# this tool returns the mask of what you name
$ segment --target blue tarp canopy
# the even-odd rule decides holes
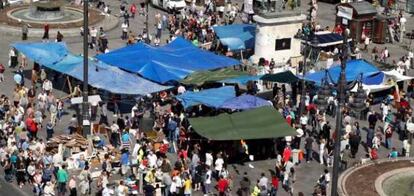
[[[24,54],[32,60],[37,63],[41,65],[51,64],[56,63],[62,60],[65,56],[69,54],[69,50],[67,49],[66,44],[61,42],[60,43],[52,42],[42,43],[44,42],[40,43],[16,43],[12,44],[12,47],[16,48],[16,49]]]
[[[123,69],[131,72],[140,74],[143,77],[156,82],[162,83],[166,83],[170,81],[178,81],[195,71],[209,70],[236,65],[241,63],[237,60],[215,54],[201,49],[195,46],[190,42],[180,37],[179,37],[170,43],[161,47],[156,47],[148,45],[144,43],[139,43],[115,50],[111,52],[97,56],[98,59],[106,63]]]
[[[371,85],[373,83],[380,84],[383,80],[379,81],[378,78],[372,77],[378,74],[380,74],[380,70],[375,66],[363,60],[349,60],[346,65],[346,81],[350,82],[355,80],[359,78],[362,74],[363,78],[363,82],[366,81],[370,81]],[[305,80],[309,81],[314,82],[318,85],[320,85],[322,79],[325,78],[326,71],[322,70],[317,72],[311,73],[305,75]],[[331,83],[337,83],[339,78],[341,68],[340,65],[335,65],[328,69],[328,81]]]
[[[233,25],[219,26],[214,26],[213,28],[215,33],[219,39],[222,44],[226,46],[231,50],[236,50],[253,49],[255,45],[255,33],[256,29],[255,25],[245,24],[231,24]]]
[[[89,71],[88,73],[89,79],[88,83],[93,87],[106,90],[113,93],[120,94],[144,95],[164,90],[170,88],[169,86],[163,86],[140,77],[139,76],[122,70],[116,67],[107,65],[105,63],[94,60],[89,60]],[[37,62],[43,66],[61,73],[66,74],[79,80],[83,81],[83,57],[69,53],[57,62],[52,63],[45,60],[42,60],[43,63]],[[22,51],[29,59],[36,61],[36,59],[45,59],[49,56],[55,57],[59,55],[60,51],[53,50],[60,47],[57,46],[65,46],[61,49],[68,51],[64,44],[58,43],[35,43],[33,44],[29,43],[28,46],[22,46],[25,44],[17,44],[17,49],[24,48]],[[39,48],[43,48],[46,46],[50,46],[52,50],[45,50],[41,53],[37,53],[32,51],[39,51]]]
[[[215,88],[204,90],[197,92],[192,92],[188,91],[180,95],[176,96],[176,97],[183,105],[186,108],[197,105],[202,104],[211,107],[218,108],[227,100],[231,99],[235,97],[235,90],[233,86],[224,86],[226,87]]]
[[[248,81],[254,81],[258,80],[265,75],[258,75],[254,76],[248,75],[247,76],[243,76],[222,80],[219,82],[226,83],[230,83],[246,85]]]
[[[268,101],[264,99],[251,95],[246,94],[238,97],[233,98],[226,101],[219,107],[222,108],[231,109],[244,110],[251,109],[266,106],[271,106],[272,104]]]

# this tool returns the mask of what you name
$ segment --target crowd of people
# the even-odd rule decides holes
[[[320,176],[315,180],[315,195],[326,195],[331,179],[329,168],[333,166],[333,153],[335,134],[330,120],[335,117],[338,104],[333,93],[328,99],[329,104],[326,110],[320,111],[316,103],[317,94],[311,85],[303,87],[298,83],[280,85],[276,84],[266,84],[273,87],[273,106],[281,112],[289,125],[296,129],[297,135],[272,140],[274,148],[273,153],[267,156],[276,158],[271,174],[263,173],[256,179],[252,177],[252,172],[237,173],[232,171],[228,164],[248,161],[254,153],[248,150],[255,145],[248,141],[241,141],[236,144],[239,155],[231,156],[228,148],[218,149],[214,147],[219,144],[198,137],[187,120],[188,116],[200,116],[216,112],[204,107],[196,107],[191,110],[185,110],[179,101],[172,97],[186,91],[186,87],[181,86],[170,92],[164,91],[138,100],[129,113],[114,112],[114,116],[109,115],[106,101],[93,107],[91,114],[94,123],[108,130],[108,134],[92,139],[99,142],[93,147],[93,156],[83,154],[75,158],[63,149],[53,153],[48,148],[48,142],[55,134],[56,126],[65,127],[62,134],[71,135],[76,134],[80,124],[77,115],[73,115],[67,122],[63,121],[65,110],[70,112],[65,104],[68,98],[80,96],[82,92],[79,85],[75,86],[70,95],[59,98],[55,96],[53,75],[35,64],[31,73],[31,84],[24,83],[23,69],[27,67],[27,60],[13,48],[9,53],[10,59],[8,66],[0,64],[0,86],[4,80],[3,75],[6,69],[16,69],[15,86],[13,93],[9,96],[2,94],[0,98],[0,159],[5,175],[5,180],[20,187],[30,187],[35,195],[87,195],[93,193],[104,196],[115,195],[135,195],[142,191],[145,195],[191,195],[195,193],[206,195],[217,193],[221,195],[232,195],[275,196],[282,189],[292,195],[302,190],[293,190],[299,165],[317,161],[323,169]],[[357,162],[362,163],[380,158],[379,151],[389,151],[388,157],[409,156],[408,129],[413,128],[410,103],[414,92],[414,82],[411,82],[406,90],[395,88],[380,105],[380,112],[375,112],[376,102],[371,94],[367,101],[367,107],[361,121],[347,106],[341,111],[343,118],[343,133],[340,137],[341,166],[343,170]],[[184,37],[200,47],[214,40],[213,25],[233,24],[240,11],[239,5],[230,3],[215,11],[213,1],[208,1],[201,10],[193,3],[177,14],[156,14],[155,38],[148,37],[147,29],[136,36],[130,25],[129,18],[147,14],[142,5],[140,10],[133,4],[121,3],[119,16],[123,18],[121,26],[122,32],[121,38],[131,44],[141,40],[159,46],[164,31],[168,31],[167,43],[179,35]],[[102,28],[92,27],[88,32],[91,49],[96,48],[100,54],[109,51],[107,36]],[[413,55],[409,53],[394,64],[406,72],[410,68]],[[267,70],[272,70],[275,65],[273,58],[268,61],[264,59],[258,65]],[[95,7],[110,15],[110,8],[104,1],[98,0]],[[143,130],[144,118],[151,118],[153,125],[151,131]],[[402,144],[401,152],[392,139],[397,133]],[[248,88],[247,93],[256,94],[257,90],[256,84],[252,83]],[[49,40],[49,26],[45,23],[43,40]],[[307,33],[319,28],[305,25],[301,32]],[[381,61],[386,61],[389,56],[388,48],[384,48],[384,54]],[[302,90],[306,91],[302,109],[300,104]],[[361,143],[365,148],[364,156],[359,158]],[[23,39],[27,38],[28,27],[24,24]],[[58,32],[56,41],[62,41],[63,35]],[[317,4],[314,0],[312,10],[317,10]],[[364,139],[362,133],[365,128],[367,133]],[[334,27],[334,32],[343,30]],[[254,169],[254,165],[248,164],[249,168]],[[361,125],[366,121],[368,126]],[[236,156],[241,160],[234,160]]]

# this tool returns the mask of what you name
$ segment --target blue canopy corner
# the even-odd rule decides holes
[[[230,99],[224,102],[220,107],[221,108],[229,109],[242,110],[252,109],[265,106],[271,106],[272,104],[268,101],[259,97],[257,97],[252,95],[244,94],[246,95],[241,95],[241,96]]]
[[[222,44],[228,47],[231,51],[238,50],[253,49],[255,45],[255,35],[256,27],[255,25],[245,24],[231,24],[233,25],[219,26],[214,26],[213,28],[215,33],[219,39]]]

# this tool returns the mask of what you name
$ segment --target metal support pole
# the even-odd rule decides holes
[[[301,93],[300,106],[300,111],[299,116],[296,118],[297,120],[298,123],[300,118],[305,111],[305,107],[306,87],[306,83],[304,78],[305,78],[307,62],[307,55],[306,53],[308,45],[305,45],[304,52],[304,57],[302,69],[302,79],[301,83],[302,89]]]
[[[148,43],[149,44],[150,43],[149,30],[149,6],[150,0],[146,0],[146,17],[145,22],[146,34],[147,40],[145,40],[147,44]]]
[[[88,8],[89,0],[84,0],[84,7],[83,5],[84,13],[84,20],[83,27],[84,31],[83,40],[83,65],[84,63],[83,70],[83,96],[82,113],[83,118],[82,126],[83,124],[82,134],[85,138],[89,133],[89,129],[90,127],[89,121],[89,117],[88,112],[89,114],[88,91],[88,36],[89,32],[88,25]]]
[[[341,145],[340,145],[342,133],[341,131],[342,127],[342,113],[341,111],[344,105],[345,101],[345,84],[346,86],[345,72],[346,64],[348,56],[347,51],[348,53],[347,40],[347,32],[345,29],[343,37],[344,37],[342,52],[341,68],[340,77],[338,83],[338,106],[336,112],[336,125],[335,134],[334,153],[334,157],[333,170],[332,181],[331,196],[337,196],[338,194],[337,188],[338,182],[339,173],[340,155],[340,149]]]

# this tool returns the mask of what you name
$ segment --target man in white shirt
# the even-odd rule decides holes
[[[53,85],[51,81],[47,79],[45,79],[42,86],[43,90],[45,90],[47,92],[51,92],[53,88]]]
[[[92,27],[90,31],[91,40],[92,48],[95,47],[96,43],[96,39],[98,31],[97,30],[95,27]]]
[[[211,167],[211,166],[213,162],[213,157],[211,153],[212,152],[207,152],[205,155],[206,160],[205,163],[206,165]]]
[[[219,154],[218,153],[217,158],[215,162],[215,169],[217,180],[219,176],[220,175],[218,175],[223,168],[224,161],[221,156],[221,154]]]

